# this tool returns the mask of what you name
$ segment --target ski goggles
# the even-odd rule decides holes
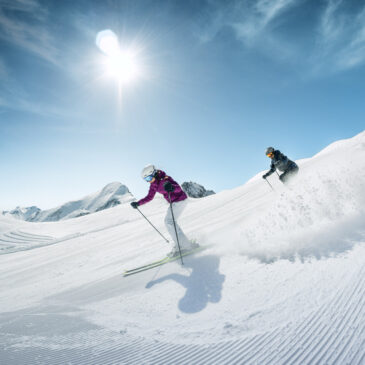
[[[271,158],[274,154],[272,153],[274,152],[271,152],[266,155]]]
[[[151,175],[144,177],[144,180],[147,182],[151,182],[153,180],[154,176],[154,174],[151,174]]]

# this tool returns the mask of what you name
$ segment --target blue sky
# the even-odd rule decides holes
[[[122,181],[139,199],[147,192],[148,186],[139,176],[144,165],[154,163],[180,182],[192,180],[218,192],[241,185],[258,172],[268,168],[269,162],[263,151],[270,145],[280,149],[293,159],[310,157],[335,140],[351,137],[365,129],[364,117],[365,79],[365,2],[352,0],[263,0],[251,1],[177,0],[79,1],[0,0],[0,123],[1,209],[35,205],[45,209],[96,191],[111,181]],[[117,80],[106,76],[102,66],[103,54],[95,44],[96,34],[105,29],[110,29],[118,36],[121,49],[135,48],[141,69],[141,76],[123,87],[120,96]]]

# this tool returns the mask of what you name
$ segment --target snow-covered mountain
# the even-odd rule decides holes
[[[171,248],[152,228],[140,213],[126,204],[75,219],[43,223],[31,223],[0,216],[0,254],[0,271],[0,363],[8,365],[53,364],[184,364],[337,365],[364,365],[365,359],[365,131],[353,138],[337,142],[311,158],[298,161],[300,170],[289,186],[284,186],[275,174],[269,176],[274,192],[261,177],[262,171],[242,186],[213,195],[206,199],[191,199],[180,219],[180,223],[186,234],[208,248],[198,254],[185,257],[183,266],[177,261],[128,277],[122,277],[123,270],[139,266],[164,257]],[[164,218],[169,205],[161,197],[139,208],[165,236]]]
[[[12,216],[15,218],[25,220],[31,222],[47,222],[79,217],[85,215],[96,212],[119,205],[119,204],[131,201],[133,198],[127,187],[119,182],[114,182],[105,186],[102,190],[87,196],[79,200],[68,202],[58,207],[47,210],[42,210],[36,207],[31,207],[25,208],[17,207],[15,210],[3,212],[3,215],[8,216]]]
[[[215,192],[211,190],[207,190],[201,185],[191,181],[189,182],[185,182],[182,184],[182,188],[186,193],[189,197],[196,198],[200,198],[215,194]]]
[[[14,209],[10,211],[4,211],[1,213],[5,216],[10,216],[17,219],[28,221],[32,221],[36,220],[41,211],[41,209],[35,206],[27,207],[19,207],[19,206]]]

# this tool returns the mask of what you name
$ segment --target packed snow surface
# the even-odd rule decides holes
[[[164,257],[170,248],[135,209],[126,204],[89,215],[59,222],[31,223],[0,217],[0,229],[3,239],[11,240],[11,248],[4,241],[0,257],[0,364],[289,364],[365,364],[365,131],[351,139],[336,142],[312,158],[298,161],[300,172],[287,188],[273,174],[269,179],[275,191],[258,174],[243,186],[201,199],[192,199],[181,219],[181,225],[189,236],[208,248],[198,254],[185,258],[183,266],[175,262],[129,277],[121,276],[124,270]],[[140,209],[167,236],[163,221],[168,206],[160,196]],[[27,241],[37,243],[42,247],[24,250]]]

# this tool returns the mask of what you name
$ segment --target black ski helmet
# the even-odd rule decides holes
[[[264,154],[268,155],[272,153],[274,153],[275,149],[273,147],[269,147],[266,149],[266,153]]]

